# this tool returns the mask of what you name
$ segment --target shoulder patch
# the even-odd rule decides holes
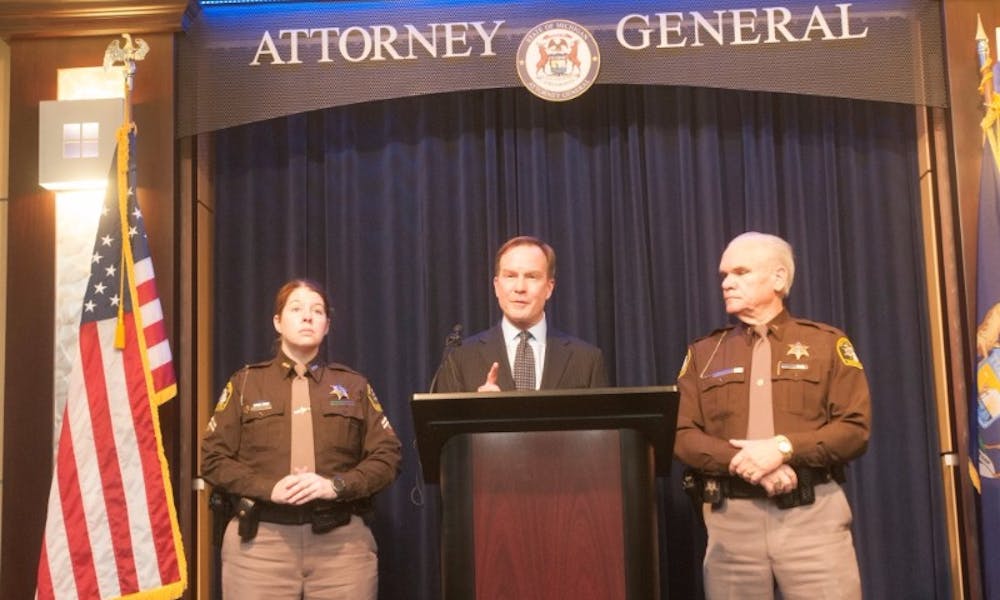
[[[373,389],[369,383],[366,388],[365,394],[373,409],[378,412],[384,412]]]
[[[852,344],[846,337],[841,337],[837,340],[836,345],[837,353],[841,361],[847,366],[863,369],[863,366],[856,354]]]
[[[232,397],[233,387],[232,381],[229,381],[220,395],[220,396],[215,407],[215,412],[219,412],[224,411],[228,404],[231,397]]]
[[[689,347],[683,362],[679,373],[677,377],[678,380],[683,377],[687,371],[692,355],[692,351],[690,347]]]

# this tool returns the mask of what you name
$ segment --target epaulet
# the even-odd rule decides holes
[[[714,330],[708,334],[701,337],[695,339],[692,343],[693,344],[700,342],[700,341],[710,339],[716,336],[734,329],[735,325],[731,324],[727,325]]]
[[[793,317],[792,321],[800,325],[810,327],[836,335],[840,336],[844,335],[843,331],[831,325],[825,323],[797,317]]]
[[[363,377],[363,375],[357,371],[343,364],[339,363],[332,362],[326,364],[326,368],[334,370],[341,371],[354,374]]]
[[[268,367],[274,362],[272,358],[268,360],[262,361],[255,363],[250,363],[245,365],[244,369],[254,369]]]

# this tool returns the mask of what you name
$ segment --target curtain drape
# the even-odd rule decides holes
[[[271,323],[273,294],[292,276],[310,276],[326,285],[336,310],[325,353],[368,375],[404,445],[403,475],[377,499],[381,599],[439,599],[436,487],[423,487],[408,403],[411,394],[426,390],[451,327],[460,322],[468,335],[500,320],[491,285],[494,251],[510,236],[527,233],[545,238],[557,251],[557,284],[547,312],[551,324],[602,347],[613,382],[623,386],[674,384],[688,342],[726,323],[719,290],[718,259],[729,238],[748,229],[785,236],[795,250],[798,268],[789,304],[791,313],[841,326],[851,336],[870,380],[875,414],[869,452],[851,466],[846,486],[855,514],[854,531],[866,597],[947,598],[950,589],[926,312],[914,107],[904,105],[754,92],[648,86],[596,86],[581,98],[562,104],[544,102],[517,88],[408,98],[309,112],[216,133],[216,387],[241,364],[270,356],[274,333]],[[676,477],[660,480],[660,549],[662,598],[698,598],[704,532]]]

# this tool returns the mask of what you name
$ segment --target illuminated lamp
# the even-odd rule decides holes
[[[116,134],[123,121],[123,100],[119,98],[103,98],[101,99],[41,101],[39,114],[39,182],[42,187],[54,191],[90,189],[105,189],[108,179],[108,173],[116,143]]]

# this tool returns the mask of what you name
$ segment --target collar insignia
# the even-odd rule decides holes
[[[796,342],[793,344],[789,344],[789,348],[785,355],[795,356],[796,360],[800,360],[804,357],[809,357],[810,355],[808,351],[809,347],[805,345],[801,342]]]

